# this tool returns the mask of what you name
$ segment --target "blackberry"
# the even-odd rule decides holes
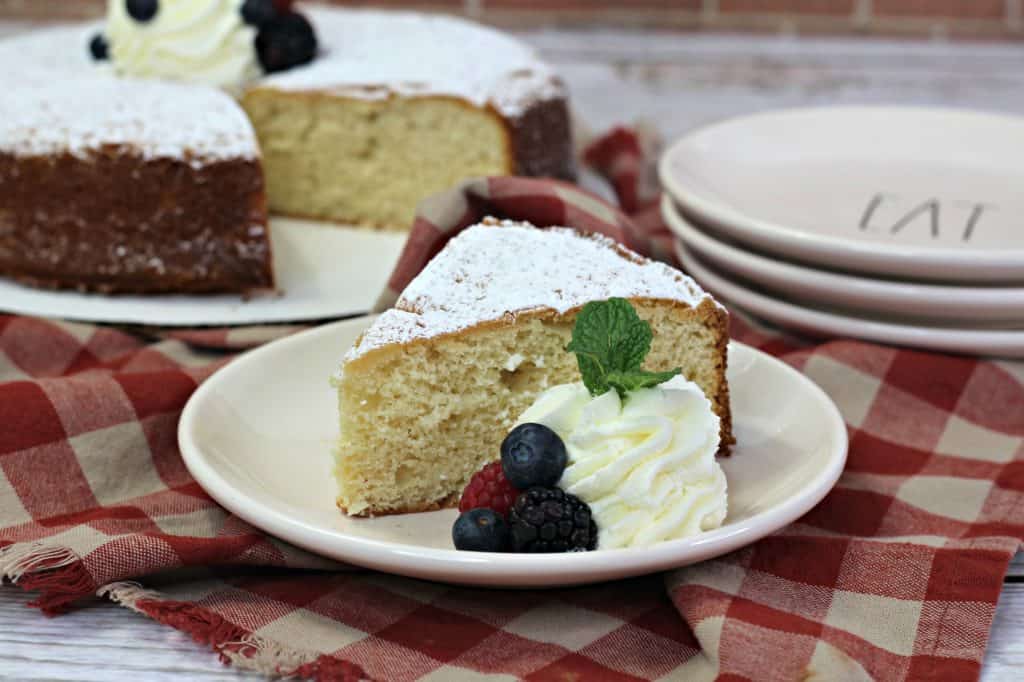
[[[277,16],[278,10],[273,0],[245,0],[241,8],[241,15],[245,23],[258,28],[273,21]]]
[[[289,12],[283,14],[279,14],[271,21],[261,26],[255,41],[258,56],[264,71],[268,73],[283,71],[312,61],[316,55],[318,43],[314,29],[305,17],[297,13]]]
[[[534,487],[520,494],[513,505],[509,515],[511,530],[511,543],[513,552],[543,553],[550,552],[587,551],[596,549],[598,532],[588,505],[578,498],[558,488],[548,488]]]

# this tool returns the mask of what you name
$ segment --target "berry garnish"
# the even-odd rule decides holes
[[[241,8],[241,16],[246,24],[257,27],[261,27],[267,24],[276,18],[278,10],[274,0],[245,0]]]
[[[458,507],[461,512],[476,508],[487,508],[506,518],[511,507],[520,491],[510,484],[504,474],[500,460],[487,465],[473,476],[462,494]]]
[[[511,530],[511,547],[514,552],[541,553],[546,552],[588,551],[596,548],[598,532],[588,505],[578,498],[558,488],[538,488],[528,490],[518,496],[510,512],[509,519]]]
[[[463,512],[454,523],[452,531],[452,537],[456,549],[470,551],[499,552],[504,551],[508,548],[509,534],[509,528],[504,518],[490,509],[481,508]]]
[[[109,45],[102,33],[97,33],[91,40],[89,46],[90,52],[94,60],[100,61],[107,60],[109,56]]]
[[[317,48],[317,41],[315,33],[309,22],[300,14],[291,12],[282,14],[262,26],[256,38],[255,44],[261,65],[267,73],[282,71],[312,61],[315,56]]]
[[[551,429],[541,424],[527,423],[518,426],[510,432],[501,445],[501,460],[505,476],[513,486],[522,490],[536,486],[545,487],[554,486],[561,477],[567,463],[567,455],[565,446],[560,437]]]
[[[158,0],[125,0],[126,12],[135,20],[141,22],[147,22],[153,19],[159,11],[159,4]]]

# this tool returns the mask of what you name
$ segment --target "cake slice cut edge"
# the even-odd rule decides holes
[[[531,47],[504,33],[457,17],[409,12],[312,7],[308,14],[322,41],[321,53],[310,65],[271,75],[247,89],[241,101],[255,127],[266,159],[269,205],[275,214],[381,230],[409,231],[421,200],[475,177],[514,175],[574,179],[575,165],[567,87]]]
[[[655,337],[644,367],[658,371],[682,366],[683,374],[701,386],[721,420],[721,451],[725,455],[733,442],[726,375],[728,313],[689,278],[666,265],[650,261],[601,236],[581,234],[568,228],[538,229],[528,224],[488,220],[457,235],[406,289],[395,308],[381,315],[347,354],[337,380],[341,433],[335,455],[339,508],[351,515],[362,516],[426,511],[453,506],[471,476],[485,464],[497,459],[502,438],[540,391],[552,386],[581,380],[575,356],[565,351],[577,313],[588,302],[617,296],[630,299],[641,318],[649,322]]]

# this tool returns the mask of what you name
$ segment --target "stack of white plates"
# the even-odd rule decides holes
[[[730,120],[695,131],[672,145],[661,160],[660,175],[665,191],[662,209],[666,221],[677,236],[677,252],[686,270],[712,293],[766,320],[799,331],[966,354],[1024,358],[1024,118],[965,111],[883,107],[848,107],[779,111]]]

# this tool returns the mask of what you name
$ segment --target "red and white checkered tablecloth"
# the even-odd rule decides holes
[[[325,680],[477,679],[484,672],[506,679],[882,680],[969,679],[977,677],[1007,563],[1024,539],[1024,364],[933,354],[845,340],[798,341],[734,314],[732,335],[782,358],[817,381],[839,405],[852,437],[848,466],[835,490],[802,520],[741,551],[667,574],[583,588],[540,591],[475,590],[429,583],[340,566],[270,538],[217,506],[187,474],[176,446],[176,425],[181,409],[195,387],[240,349],[296,330],[292,328],[201,330],[147,338],[118,328],[0,315],[0,574],[37,595],[34,604],[54,614],[97,592],[189,634],[240,667]],[[653,206],[637,190],[644,154],[629,131],[618,131],[592,145],[587,161],[612,177],[631,219],[570,185],[508,177],[477,181],[426,205],[392,286],[397,289],[459,226],[485,213],[600,229],[647,253],[667,254],[668,238]]]

